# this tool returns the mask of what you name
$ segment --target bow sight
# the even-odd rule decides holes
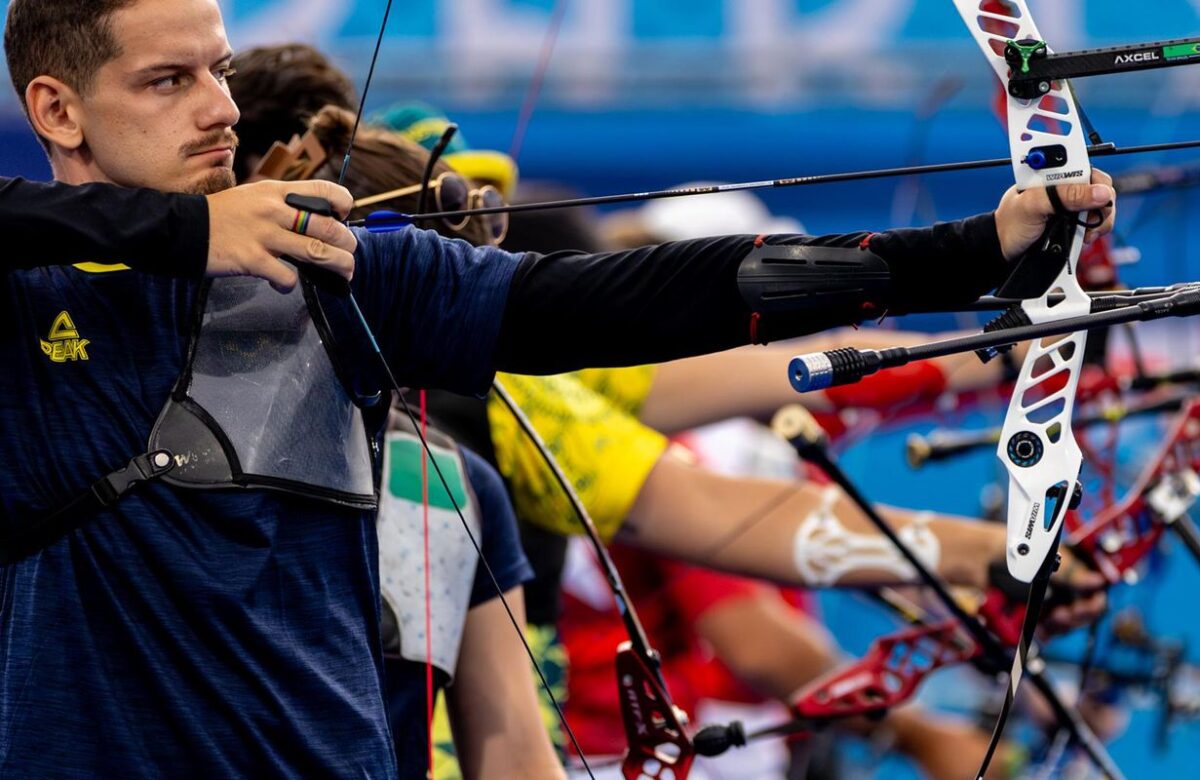
[[[1004,57],[1013,70],[1008,86],[1009,95],[1022,100],[1034,100],[1048,94],[1056,81],[1094,76],[1164,68],[1192,64],[1200,60],[1200,37],[1052,54],[1045,42],[1031,39],[1009,42],[1005,48]]]

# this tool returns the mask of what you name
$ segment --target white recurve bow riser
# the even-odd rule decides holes
[[[1009,406],[998,453],[1010,475],[1007,560],[1011,574],[1022,581],[1031,583],[1058,535],[1082,465],[1082,455],[1072,431],[1073,406],[1086,343],[1086,332],[1032,343]],[[1064,82],[1058,83],[1044,96],[1031,102],[1008,96],[1008,124],[1016,185],[1021,189],[1091,181],[1091,168],[1085,136],[1073,96]],[[1029,13],[1025,0],[955,0],[955,5],[1003,84],[1007,87],[1010,68],[1003,54],[1009,40],[1043,40]],[[1082,249],[1085,227],[1077,228],[1068,263],[1043,299],[1026,300],[1022,306],[1034,324],[1090,313],[1090,302],[1074,273]],[[1031,150],[1058,145],[1066,148],[1067,164],[1036,170],[1026,162]],[[1050,293],[1063,293],[1063,301],[1051,307],[1048,301]]]

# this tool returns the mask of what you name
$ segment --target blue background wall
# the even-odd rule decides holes
[[[743,180],[1007,155],[1005,136],[988,107],[993,81],[947,0],[572,0],[520,160],[525,178],[563,181],[590,195],[662,187],[690,180]],[[508,149],[554,3],[550,0],[414,0],[397,2],[370,106],[421,97],[446,109],[476,147]],[[234,46],[302,39],[322,46],[361,81],[384,5],[383,0],[228,0],[223,3]],[[1122,145],[1200,137],[1195,105],[1200,89],[1200,69],[1117,77],[1079,85],[1079,94],[1102,133]],[[978,510],[981,483],[996,477],[989,454],[914,474],[902,463],[905,429],[887,430],[847,451],[844,462],[878,500],[970,514]],[[1124,0],[1045,0],[1031,3],[1044,33],[1059,49],[1193,35],[1200,33],[1200,4],[1181,0],[1134,4]],[[1197,193],[1175,192],[1122,202],[1122,238],[1143,250],[1143,262],[1123,272],[1128,284],[1149,284],[1200,278],[1195,240]],[[892,225],[897,185],[887,182],[770,192],[763,196],[775,212],[799,216],[813,233]],[[1144,599],[1151,628],[1200,643],[1200,627],[1193,604],[1200,580],[1196,567],[1175,551],[1159,563],[1159,586],[1118,595],[1118,599]],[[1165,754],[1150,750],[1154,716],[1141,705],[1113,752],[1131,777],[1195,776],[1197,728],[1182,726]],[[937,216],[950,219],[990,208],[1011,180],[1004,169],[931,178],[923,182]],[[43,157],[6,90],[0,101],[0,173],[41,178],[48,174]],[[831,625],[848,648],[858,652],[887,621],[840,595],[826,598]],[[917,107],[948,76],[962,80],[961,90],[933,117],[918,118]],[[1179,325],[1172,360],[1194,360],[1196,332],[1189,324]],[[1178,155],[1106,161],[1111,171],[1190,159]],[[1001,410],[982,410],[942,421],[980,425],[1000,419]],[[926,318],[917,326],[942,328],[950,323]],[[900,770],[890,766],[877,776],[894,778]],[[1135,466],[1145,447],[1128,454]]]

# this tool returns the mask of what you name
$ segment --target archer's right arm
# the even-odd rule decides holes
[[[294,193],[326,198],[343,214],[350,208],[350,193],[328,182],[259,182],[207,196],[172,193],[100,183],[73,185],[56,182],[34,182],[18,179],[0,179],[0,232],[17,251],[8,252],[1,271],[86,262],[127,265],[141,272],[180,277],[248,275],[266,279],[279,289],[288,289],[296,283],[296,269],[278,259],[284,255],[323,266],[347,278],[352,274],[355,239],[349,230],[331,218],[312,217],[305,237],[291,231],[297,212],[283,202],[287,194]]]

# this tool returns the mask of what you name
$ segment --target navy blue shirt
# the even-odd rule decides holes
[[[376,537],[373,514],[264,491],[193,491],[151,483],[35,556],[0,570],[0,777],[393,777],[397,770],[384,706]],[[62,504],[96,479],[145,449],[148,433],[182,367],[199,282],[120,271],[93,274],[73,267],[45,267],[0,273],[0,532]],[[438,238],[433,233],[409,230],[374,236],[361,233],[353,288],[401,382],[481,393],[491,377],[495,339],[517,257]]]
[[[496,578],[494,583],[482,564],[477,566],[470,604],[472,608],[487,603],[533,578],[533,570],[521,546],[515,513],[500,474],[481,457],[469,449],[460,446],[466,468],[466,474],[477,499],[481,524],[480,547]],[[394,736],[401,780],[422,780],[428,775],[428,737],[426,699],[425,664],[389,658],[386,665],[388,711]],[[440,691],[447,682],[446,676],[435,667],[435,688]]]
[[[533,571],[521,544],[517,519],[503,479],[495,468],[472,450],[460,446],[466,468],[467,477],[478,500],[482,529],[481,549],[496,579],[494,583],[482,563],[477,566],[470,602],[472,608],[492,600],[532,578]]]

